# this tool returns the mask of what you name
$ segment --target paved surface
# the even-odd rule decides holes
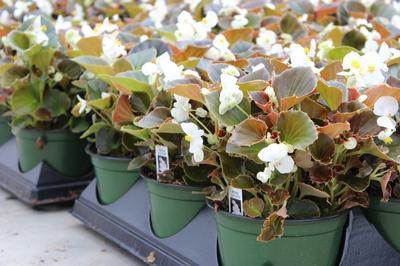
[[[29,207],[15,199],[6,192],[0,189],[0,266],[37,266],[142,266],[144,264],[115,245],[84,226],[77,220],[69,214],[68,207],[48,207],[37,210],[33,210]]]

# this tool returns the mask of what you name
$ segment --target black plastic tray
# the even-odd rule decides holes
[[[217,237],[216,227],[211,209],[205,208],[184,228],[174,236],[162,239],[155,236],[151,229],[149,214],[149,202],[146,188],[143,180],[139,180],[124,196],[117,201],[109,205],[101,205],[97,198],[96,184],[95,179],[85,190],[75,204],[71,214],[91,228],[149,264],[175,266],[187,265],[218,266]],[[364,217],[360,210],[356,209],[350,213],[340,266],[367,266],[400,265],[400,255],[387,244],[368,221]]]
[[[55,203],[69,202],[75,200],[81,192],[90,182],[93,178],[93,172],[79,179],[73,178],[68,178],[61,175],[56,172],[44,162],[38,164],[35,168],[28,172],[22,173],[19,169],[15,138],[11,138],[8,142],[0,146],[0,186],[14,195],[22,201],[32,206],[37,206]]]

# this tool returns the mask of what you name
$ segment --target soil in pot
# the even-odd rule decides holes
[[[317,219],[301,220],[285,220],[284,236],[278,239],[265,243],[257,241],[256,238],[262,228],[263,220],[237,216],[221,211],[215,212],[218,232],[218,246],[220,254],[221,265],[230,266],[241,266],[245,265],[254,266],[285,266],[290,265],[303,266],[330,266],[337,265],[340,259],[339,256],[344,226],[347,219],[347,213],[343,213],[339,215]]]
[[[370,204],[368,208],[363,210],[366,217],[375,227],[385,240],[396,250],[400,253],[400,232],[399,228],[400,220],[400,200],[398,199],[392,198],[386,203],[381,202],[381,197],[370,195]]]
[[[135,184],[139,177],[139,171],[129,171],[128,166],[131,159],[127,158],[119,158],[106,156],[102,156],[94,153],[88,145],[86,152],[91,156],[91,160],[94,166],[95,172],[96,174],[97,188],[99,200],[104,205],[110,204],[116,201],[121,197]]]
[[[85,152],[86,140],[81,140],[79,134],[74,134],[66,130],[59,130],[39,131],[35,129],[21,129],[16,135],[16,139],[20,168],[22,172],[30,171],[42,161],[46,163],[52,168],[60,174],[66,177],[79,178],[89,173],[92,169],[90,158]]]
[[[151,223],[154,234],[162,239],[174,235],[184,228],[198,213],[205,205],[205,196],[202,194],[195,194],[204,188],[200,187],[167,184],[158,182],[154,179],[142,175],[146,183],[149,194],[151,208],[150,206]]]
[[[3,144],[10,139],[12,135],[11,130],[11,128],[9,124],[9,119],[8,119],[5,117],[0,115],[0,145]]]

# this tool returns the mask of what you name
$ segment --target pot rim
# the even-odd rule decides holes
[[[390,197],[388,202],[386,203],[382,202],[382,204],[388,204],[392,203],[397,204],[395,203],[400,203],[400,199],[394,197]],[[370,191],[369,196],[370,198],[374,198],[380,201],[381,197],[382,198],[381,196],[374,193],[371,193]]]
[[[336,218],[340,217],[349,213],[349,210],[345,210],[340,212],[333,215],[314,218],[300,219],[285,219],[285,224],[292,225],[308,223],[313,223],[317,221],[323,221],[332,220]],[[222,215],[224,215],[230,217],[248,221],[255,223],[262,222],[266,219],[257,218],[253,218],[245,216],[241,216],[232,214],[224,210],[219,210],[215,211],[214,207],[211,204],[211,200],[207,198],[206,199],[206,203],[208,207],[214,211],[214,213],[218,212]]]
[[[164,186],[174,188],[180,188],[186,190],[195,190],[200,191],[206,187],[207,186],[197,186],[181,185],[165,183],[159,182],[156,180],[147,176],[144,172],[143,169],[141,169],[139,175],[140,173],[140,177],[146,181],[150,182]]]
[[[123,157],[119,157],[103,155],[98,154],[92,151],[91,146],[92,148],[92,144],[90,143],[88,144],[87,144],[85,148],[85,152],[92,157],[93,157],[106,160],[115,161],[119,161],[128,162],[132,160],[134,158]]]

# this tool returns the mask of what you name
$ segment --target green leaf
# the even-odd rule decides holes
[[[278,128],[280,135],[280,139],[281,141],[291,145],[296,149],[305,150],[306,147],[314,142],[318,138],[317,131],[313,122],[308,116],[307,114],[301,111],[285,111],[280,114],[278,121]]]
[[[228,142],[226,146],[226,153],[227,153],[233,156],[239,156],[247,158],[256,162],[257,163],[263,163],[258,157],[258,153],[259,153],[261,149],[265,148],[267,145],[267,143],[263,141],[260,142],[255,144],[248,147],[242,147]]]
[[[164,107],[156,107],[154,110],[144,116],[138,121],[136,123],[137,126],[143,128],[154,128],[158,127],[168,118],[170,118],[170,111],[168,108]]]
[[[289,217],[293,218],[294,219],[304,219],[315,218],[320,217],[321,213],[319,207],[313,201],[306,199],[302,199],[292,198],[288,203],[287,209]]]
[[[232,132],[229,141],[233,144],[240,146],[250,146],[264,140],[266,135],[267,130],[267,126],[264,121],[258,119],[252,118],[248,118],[236,126]]]
[[[354,168],[350,169],[344,174],[337,176],[337,180],[342,183],[346,184],[348,186],[354,191],[358,192],[362,192],[366,190],[369,187],[370,183],[369,173],[365,175],[360,176],[360,172],[361,173],[359,168]]]
[[[291,35],[293,39],[295,41],[303,38],[307,36],[308,32],[307,30],[301,22],[292,14],[289,13],[282,17],[282,18],[280,22],[280,27],[282,32]]]
[[[102,127],[95,133],[96,137],[96,146],[98,153],[103,154],[108,154],[110,153],[117,148],[118,148],[118,136],[115,131],[112,127],[106,126],[107,127]]]
[[[154,48],[148,48],[150,49],[145,49],[140,51],[136,53],[129,54],[125,59],[130,63],[133,69],[137,70],[141,70],[141,68],[145,63],[150,62],[154,60],[157,54],[157,50]]]
[[[69,122],[69,127],[72,133],[79,133],[83,132],[89,128],[89,123],[85,117],[71,117],[71,118]]]
[[[398,15],[395,8],[393,8],[393,5],[381,0],[382,1],[377,0],[379,1],[374,1],[374,2],[370,8],[370,10],[374,17],[383,17],[389,20],[391,20],[394,15]]]
[[[201,86],[197,84],[179,84],[169,89],[168,88],[168,92],[181,96],[185,97],[198,102],[203,103],[204,101],[203,94],[202,96],[201,90]]]
[[[312,144],[309,147],[310,152],[313,158],[317,161],[319,161],[323,163],[329,163],[335,153],[335,144],[333,140],[328,135],[321,133],[320,133],[317,140]]]
[[[11,87],[14,82],[25,77],[29,74],[29,69],[25,67],[16,65],[12,65],[6,70],[2,76],[2,86],[5,87]]]
[[[265,208],[264,202],[262,199],[254,197],[249,200],[245,200],[243,203],[243,207],[244,213],[248,216],[252,218],[256,218],[262,216],[263,210],[264,212],[264,206]]]
[[[369,137],[362,145],[359,151],[356,152],[360,155],[365,154],[370,154],[379,158],[397,163],[399,163],[400,161],[398,158],[399,157],[393,158],[389,157],[389,155],[383,152],[376,144],[372,138],[373,137]]]
[[[22,80],[18,81],[20,87],[12,94],[11,99],[11,107],[13,111],[17,115],[26,115],[31,114],[38,108],[40,104],[40,100],[35,94],[34,89],[33,91],[27,82],[28,81]]]
[[[150,85],[138,79],[138,74],[140,74],[136,71],[128,71],[126,72],[121,72],[114,76],[103,74],[99,75],[99,78],[110,85],[115,86],[117,90],[121,90],[124,92],[132,93],[133,92],[144,92],[148,94],[151,98],[154,94]]]
[[[318,189],[308,184],[303,183],[299,183],[300,194],[300,198],[302,198],[306,196],[309,196],[321,198],[330,198],[330,195],[326,192]]]
[[[350,52],[355,52],[360,53],[358,50],[352,47],[348,46],[339,46],[341,47],[336,47],[332,49],[327,53],[326,58],[329,61],[327,62],[339,61],[337,60],[342,61],[345,56],[346,55]]]
[[[46,91],[45,95],[44,96],[44,101],[42,106],[49,110],[50,113],[52,117],[57,117],[66,114],[69,108],[71,103],[69,98],[67,94],[63,92],[53,89]]]
[[[114,74],[114,70],[113,69],[107,62],[100,58],[92,56],[80,56],[75,58],[72,60],[79,64],[83,67],[88,71],[93,73],[94,74],[98,75],[102,74],[106,75],[110,75]]]
[[[188,164],[183,164],[183,169],[185,174],[183,178],[188,185],[197,185],[195,186],[209,184],[210,182],[209,174],[216,168],[210,165],[192,166],[186,165]]]
[[[211,115],[216,119],[222,123],[227,126],[233,126],[238,124],[242,121],[248,117],[244,113],[237,108],[236,107],[228,111],[222,115],[219,112],[219,108],[220,102],[219,100],[220,92],[214,91],[206,95],[205,94],[205,99],[206,105]],[[250,113],[250,103],[247,98],[243,98],[243,99],[239,106],[248,113]]]
[[[352,47],[358,50],[360,50],[363,48],[366,41],[366,37],[362,33],[357,30],[353,29],[345,34],[343,37],[342,41],[342,45]]]
[[[102,55],[103,53],[102,43],[103,41],[101,36],[94,36],[90,37],[82,38],[78,41],[77,45],[78,49],[82,52],[83,55],[92,56],[98,57]]]
[[[146,154],[142,156],[137,156],[131,160],[128,166],[128,170],[137,170],[141,168],[147,164],[148,163],[152,161],[151,154]]]
[[[231,181],[231,186],[236,188],[243,189],[250,189],[254,187],[254,181],[252,177],[245,175],[241,175],[236,177]]]
[[[283,98],[296,96],[300,97],[305,96],[311,93],[315,88],[317,83],[317,79],[315,75],[310,67],[296,67],[294,68],[288,69],[282,72],[280,75],[276,76],[272,84],[273,89],[274,88],[276,95],[279,100],[282,100]]]
[[[343,97],[343,93],[341,89],[334,87],[329,86],[322,81],[320,80],[319,79],[316,90],[320,93],[321,96],[326,102],[329,108],[334,111],[339,107],[342,102]]]
[[[127,126],[122,126],[120,130],[125,133],[129,134],[142,140],[147,140],[151,138],[150,131],[149,129],[145,129],[139,128],[133,125],[125,125]]]
[[[32,59],[32,63],[42,71],[46,71],[48,66],[49,66],[53,58],[53,56],[55,52],[53,49],[48,48],[46,49],[42,49],[35,54]]]
[[[222,169],[222,174],[225,179],[231,179],[239,176],[245,173],[245,169],[244,160],[240,158],[236,157],[232,157],[226,154],[224,154],[220,153],[219,155],[221,167]]]
[[[102,128],[109,126],[106,123],[102,122],[98,122],[93,124],[80,136],[81,139],[86,138],[91,135],[94,134]]]
[[[264,222],[260,233],[257,237],[257,241],[266,242],[272,241],[273,240],[279,237],[283,236],[284,224],[284,218],[278,215],[277,212],[272,212],[267,218]]]
[[[355,13],[362,13],[366,12],[366,8],[360,1],[356,0],[351,0],[349,1],[342,1],[339,6],[337,13],[338,20],[341,25],[343,25],[347,24],[350,16],[350,13],[354,12]]]

